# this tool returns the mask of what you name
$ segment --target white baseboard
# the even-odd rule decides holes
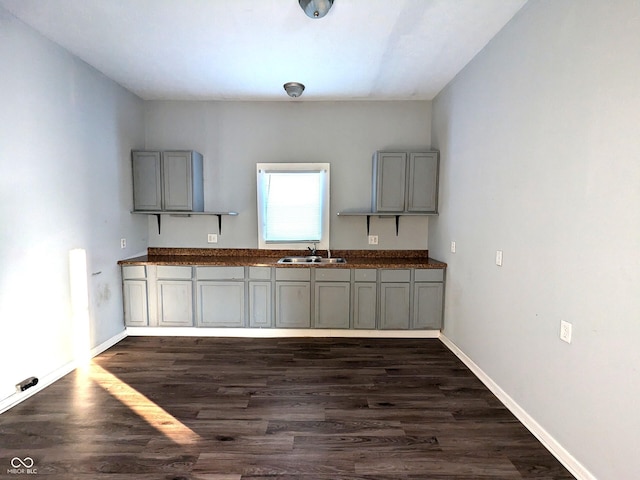
[[[123,330],[99,345],[90,350],[90,354],[91,358],[96,356],[110,348],[122,340],[127,337],[127,331]]]
[[[264,338],[303,337],[332,337],[387,338],[438,338],[441,333],[437,330],[354,330],[330,329],[309,329],[247,328],[218,328],[170,327],[127,327],[126,332],[127,336],[181,336],[204,337],[231,337]]]
[[[77,367],[76,361],[73,361],[68,363],[39,379],[38,384],[23,392],[17,392],[10,396],[0,401],[0,414],[1,414],[41,391],[61,378],[75,370]],[[122,331],[101,344],[93,348],[90,352],[91,358],[103,352],[123,339],[127,336],[126,331]]]
[[[74,370],[76,366],[75,362],[70,362],[39,379],[38,384],[22,392],[17,392],[10,396],[0,401],[0,414],[1,414],[39,392]]]
[[[444,335],[440,334],[439,338],[445,346],[451,350],[518,419],[567,469],[573,475],[579,480],[597,480],[595,476],[590,472],[517,403],[456,345]]]

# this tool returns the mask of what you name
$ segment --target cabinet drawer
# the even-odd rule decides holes
[[[355,281],[360,282],[375,282],[377,278],[377,269],[355,269]]]
[[[310,281],[310,268],[280,268],[276,270],[276,280],[282,280],[305,281]]]
[[[350,281],[350,269],[337,269],[319,268],[315,270],[315,277],[316,281],[343,281],[347,282]]]
[[[415,269],[415,282],[442,282],[444,279],[444,269]]]
[[[249,278],[253,280],[271,280],[271,268],[267,267],[249,267]]]
[[[244,267],[196,267],[196,278],[199,280],[244,280]]]
[[[162,266],[157,266],[157,278],[162,279],[192,279],[192,267],[182,266],[164,266],[160,265]]]
[[[123,279],[146,279],[146,266],[122,266],[122,275]]]
[[[395,270],[387,269],[389,270],[381,270],[381,282],[410,282],[410,270],[401,269]]]

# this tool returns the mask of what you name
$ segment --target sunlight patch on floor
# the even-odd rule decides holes
[[[198,442],[200,436],[169,413],[144,395],[98,365],[92,363],[90,367],[90,378],[103,388],[111,395],[121,402],[146,421],[147,423],[174,442],[181,445],[192,445]]]

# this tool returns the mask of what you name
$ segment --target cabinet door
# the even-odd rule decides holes
[[[311,324],[310,297],[310,282],[276,282],[276,327],[285,328],[309,328]]]
[[[123,283],[124,313],[125,325],[130,326],[148,326],[147,294],[147,285],[145,280],[125,280]]]
[[[244,304],[245,306],[244,282],[232,281],[198,281],[196,298],[197,304],[197,325],[208,327],[243,327],[245,317]]]
[[[411,153],[409,157],[409,170],[407,180],[408,184],[407,191],[407,211],[412,212],[420,212],[437,213],[438,173],[438,156],[437,152],[429,152],[425,153]]]
[[[315,316],[315,328],[349,328],[350,322],[350,283],[344,282],[317,282],[315,285],[315,306],[314,310]]]
[[[271,282],[267,281],[249,281],[249,327],[272,327],[272,321]]]
[[[380,327],[383,329],[409,329],[410,293],[410,283],[382,283],[380,291]]]
[[[407,153],[377,152],[374,168],[376,187],[376,211],[401,212],[405,210],[405,193],[406,175]]]
[[[443,301],[443,283],[416,283],[414,287],[414,306],[412,328],[419,329],[439,329],[442,327]]]
[[[191,152],[163,152],[162,157],[163,168],[164,204],[164,210],[186,211],[193,210],[192,175],[192,171]]]
[[[132,151],[132,158],[133,180],[133,192],[134,210],[138,210],[142,211],[149,210],[153,211],[162,209],[161,178],[160,152],[154,151]]]
[[[376,283],[355,282],[354,286],[353,305],[353,328],[358,329],[376,329]]]
[[[162,326],[193,326],[193,308],[192,285],[192,281],[170,280],[157,280],[158,306],[158,323]]]

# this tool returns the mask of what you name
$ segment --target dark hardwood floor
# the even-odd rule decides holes
[[[436,339],[328,339],[306,338],[260,339],[129,337],[99,356],[85,369],[76,371],[0,416],[0,478],[19,478],[20,472],[10,472],[12,459],[32,458],[36,474],[59,479],[132,479],[281,480],[535,479],[544,480],[573,478],[453,354]]]

